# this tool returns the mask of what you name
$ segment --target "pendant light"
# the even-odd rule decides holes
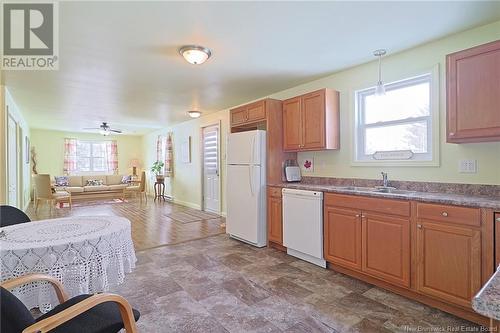
[[[373,52],[374,56],[378,57],[379,61],[378,68],[378,81],[376,86],[375,95],[378,96],[384,96],[385,94],[385,87],[382,81],[381,74],[381,58],[386,54],[386,50],[384,49],[378,49]]]

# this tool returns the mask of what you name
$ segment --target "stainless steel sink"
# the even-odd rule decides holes
[[[397,189],[392,187],[376,187],[374,190],[375,192],[393,194],[407,194],[414,193],[414,191],[404,190]]]
[[[349,186],[348,186],[344,187],[340,187],[343,189],[352,191],[367,192],[373,192],[377,190],[376,188],[368,187]]]

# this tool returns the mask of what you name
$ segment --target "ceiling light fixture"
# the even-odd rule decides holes
[[[385,94],[385,87],[382,81],[381,74],[381,58],[386,54],[386,50],[384,49],[378,49],[373,52],[374,56],[378,57],[379,61],[378,68],[378,81],[376,87],[375,94],[378,96],[384,96]]]
[[[201,112],[200,111],[196,111],[194,110],[192,111],[188,111],[188,115],[192,118],[199,118],[201,116]]]
[[[198,65],[203,63],[210,58],[211,54],[211,50],[205,47],[196,45],[188,45],[184,46],[179,49],[179,53],[183,56],[185,60],[192,64]]]

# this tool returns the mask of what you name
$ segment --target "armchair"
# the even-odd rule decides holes
[[[127,301],[119,295],[106,293],[91,295],[81,295],[68,299],[61,283],[53,277],[43,274],[32,274],[8,280],[0,284],[0,312],[1,333],[43,333],[47,332],[56,333],[78,332],[93,333],[116,333],[125,327],[126,333],[137,333],[136,322],[140,316],[139,311],[133,309]],[[38,318],[34,319],[30,312],[19,299],[8,290],[35,281],[46,281],[54,288],[60,304]]]

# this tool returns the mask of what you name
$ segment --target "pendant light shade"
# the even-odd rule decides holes
[[[381,58],[386,54],[386,50],[384,49],[378,49],[373,52],[374,56],[378,57],[379,62],[378,65],[378,80],[375,91],[376,96],[384,96],[385,94],[385,87],[382,81],[381,74]]]
[[[197,65],[204,63],[211,55],[211,51],[207,48],[202,46],[194,45],[188,45],[184,46],[179,49],[179,53],[183,56],[185,60],[192,64]]]

